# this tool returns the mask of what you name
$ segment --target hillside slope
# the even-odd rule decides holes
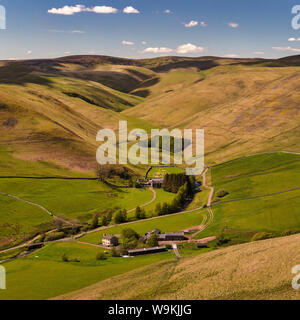
[[[150,88],[151,93],[144,102],[131,109],[124,111],[124,114],[132,115],[164,127],[177,128],[205,129],[205,141],[207,160],[209,164],[219,163],[238,156],[256,152],[285,150],[290,151],[298,151],[299,145],[300,129],[298,120],[300,111],[299,102],[299,95],[300,71],[299,67],[272,68],[259,65],[225,65],[197,73],[192,73],[195,78],[191,78],[191,73],[175,71],[162,75],[159,83]]]
[[[300,235],[293,236],[240,245],[183,259],[173,269],[174,263],[168,262],[160,263],[103,281],[78,291],[57,297],[56,299],[74,300],[101,299],[121,300],[126,299],[152,299],[155,292],[157,292],[155,299],[195,300],[236,299],[283,300],[281,299],[299,300],[300,292],[293,289],[291,284],[293,277],[292,268],[300,263]],[[164,280],[160,286],[158,279]],[[168,277],[164,277],[169,269]]]
[[[39,161],[51,161],[57,164],[74,170],[87,172],[95,168],[96,163],[95,156],[98,143],[96,143],[96,133],[103,128],[109,128],[116,129],[120,120],[128,120],[130,127],[136,127],[138,122],[141,127],[147,127],[146,123],[127,116],[120,115],[120,111],[133,106],[142,100],[138,97],[120,92],[93,81],[87,81],[61,76],[40,75],[16,66],[0,67],[0,144],[3,151],[11,152],[14,157],[24,160]]]
[[[299,112],[299,56],[275,60],[251,59],[229,59],[214,57],[189,58],[183,57],[166,57],[138,60],[99,56],[72,56],[55,59],[12,61],[0,61],[0,144],[15,156],[24,160],[43,161],[50,161],[77,171],[90,171],[95,168],[96,132],[102,128],[117,129],[119,120],[128,120],[130,128],[143,128],[148,130],[154,127],[204,128],[206,135],[206,160],[208,164],[219,163],[245,154],[263,151],[298,151],[300,131],[298,122]]]

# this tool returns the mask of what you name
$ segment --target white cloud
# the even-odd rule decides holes
[[[61,8],[53,8],[49,10],[48,9],[48,13],[54,14],[67,15],[73,15],[74,13],[78,13],[83,11],[85,10],[85,6],[81,5],[78,5],[74,6],[65,6]]]
[[[77,34],[84,34],[85,32],[86,31],[78,30],[73,30],[68,33]]]
[[[288,41],[291,42],[300,41],[300,38],[289,38]]]
[[[238,28],[239,26],[239,24],[234,22],[230,22],[229,24],[228,22],[228,26],[232,28]]]
[[[64,51],[64,54],[68,54],[68,55],[72,53],[70,51],[66,51],[65,53]]]
[[[122,43],[124,45],[134,45],[134,42],[128,41],[123,40]]]
[[[109,6],[94,6],[96,7],[88,8],[84,11],[86,11],[91,12],[104,14],[117,13],[118,11],[117,9]]]
[[[78,5],[74,6],[65,6],[61,8],[53,8],[49,10],[48,9],[48,13],[54,14],[65,15],[72,15],[76,13],[85,12],[91,12],[104,14],[117,13],[118,11],[117,9],[109,6],[97,6],[89,8],[88,8],[83,5]]]
[[[53,30],[47,30],[50,32],[57,33],[61,33],[76,34],[84,34],[85,32],[86,31],[78,30],[61,30],[51,29]]]
[[[263,55],[266,54],[262,51],[254,51],[253,54],[258,55]]]
[[[183,54],[199,53],[203,53],[205,49],[203,47],[199,47],[190,43],[186,44],[185,44],[178,46],[178,47],[176,51],[178,52],[176,53]]]
[[[123,12],[127,14],[138,14],[140,13],[139,10],[138,10],[131,6],[126,6],[128,7],[124,8]]]
[[[207,26],[206,22],[202,21],[201,23],[200,21],[200,25],[203,27],[207,27]]]
[[[288,51],[295,52],[299,53],[300,51],[300,49],[296,48],[293,48],[289,46],[287,47],[272,47],[272,49],[279,51]]]
[[[171,10],[168,9],[164,11],[164,13],[169,14],[171,14]]]
[[[145,45],[148,43],[146,41],[142,41],[142,44]]]
[[[32,50],[28,50],[26,53],[27,55],[31,55],[32,54]]]
[[[185,25],[185,27],[190,28],[198,26],[199,22],[198,24],[198,21],[192,20],[188,23],[183,25]]]
[[[226,54],[225,57],[232,58],[236,58],[240,56],[236,54],[235,54]]]
[[[151,47],[147,48],[142,52],[147,53],[169,53],[173,51],[173,49],[165,47],[156,47],[154,48]]]

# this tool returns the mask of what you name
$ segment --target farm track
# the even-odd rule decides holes
[[[152,188],[154,187],[150,187],[149,190],[152,191],[153,195],[153,196],[152,200],[138,207],[142,208],[152,203],[156,200],[157,196],[156,191]],[[130,213],[136,210],[136,208],[132,209],[126,212],[129,213]]]
[[[51,212],[47,209],[41,205],[27,200],[25,200],[14,195],[9,194],[1,192],[0,191],[0,195],[12,198],[18,201],[20,201],[28,204],[34,206],[38,207],[38,208],[47,213],[51,217],[61,221],[66,224],[72,226],[75,225],[68,221],[63,219],[56,216]]]

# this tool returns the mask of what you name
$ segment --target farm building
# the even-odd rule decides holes
[[[102,240],[102,244],[107,247],[117,246],[118,244],[118,238],[116,236],[112,236],[110,235],[104,234]]]
[[[156,188],[162,188],[163,183],[163,179],[162,178],[160,179],[150,179],[148,182],[149,185],[151,185],[151,187]]]
[[[130,250],[128,252],[128,256],[137,256],[151,254],[163,252],[167,251],[166,246],[164,246],[160,247],[146,248]]]
[[[145,240],[149,239],[153,234],[159,235],[160,233],[161,235],[161,231],[158,229],[154,229],[153,231],[149,232],[146,233],[144,237]]]
[[[186,240],[184,232],[175,232],[173,233],[167,233],[158,235],[158,241],[182,241]]]

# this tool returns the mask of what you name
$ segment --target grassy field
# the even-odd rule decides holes
[[[300,217],[298,213],[298,209],[300,204],[300,190],[297,190],[289,192],[260,198],[221,204],[216,203],[212,208],[215,217],[214,223],[201,233],[201,237],[211,235],[218,235],[223,231],[235,241],[249,241],[255,233],[262,231],[272,233],[278,236],[285,231],[290,230],[300,230]],[[267,195],[292,189],[299,188],[300,170],[300,156],[296,155],[280,153],[275,153],[248,157],[226,163],[212,168],[212,181],[216,191],[221,190],[229,191],[229,195],[221,200],[228,201],[236,199]]]
[[[130,210],[149,202],[153,199],[153,193],[147,189],[114,188],[94,180],[78,180],[44,179],[40,180],[32,179],[0,179],[0,191],[6,193],[11,194],[25,200],[41,205],[55,215],[63,217],[69,220],[76,220],[80,222],[85,222],[89,221],[94,213],[102,212],[107,209],[114,208],[118,208]],[[50,228],[52,219],[47,213],[32,205],[10,198],[0,195],[0,224],[2,227],[0,233],[0,245],[13,244],[16,239],[20,241],[36,232],[42,232]],[[156,200],[152,203],[144,207],[146,211],[147,216],[153,216],[155,209],[157,203],[171,202],[176,195],[158,189],[157,192]],[[134,219],[134,211],[128,214],[128,219]]]
[[[96,232],[83,236],[80,240],[91,243],[95,244],[99,244],[101,241],[103,233],[116,234],[120,234],[124,228],[132,228],[138,233],[142,235],[149,231],[159,228],[163,232],[173,232],[187,229],[187,228],[201,225],[205,211],[200,210],[193,212],[189,213],[177,214],[163,217],[159,217],[149,220],[143,221],[139,221],[125,225],[116,226],[102,231]]]
[[[103,251],[103,249],[87,245],[72,243],[57,243],[48,245],[24,258],[9,262],[3,264],[7,272],[7,290],[1,290],[0,295],[0,300],[17,299],[46,299],[50,298],[85,287],[94,283],[160,261],[174,259],[173,254],[167,253],[135,258],[115,258],[109,257],[104,261],[96,261],[96,254]],[[77,259],[81,262],[63,262],[62,257],[63,253],[67,255],[69,259]]]
[[[294,266],[299,265],[300,259],[300,235],[251,243],[214,251],[182,259],[176,266],[170,262],[162,262],[119,276],[98,283],[74,292],[61,296],[60,299],[72,300],[91,299],[125,300],[136,299],[153,299],[153,295],[157,290],[156,300],[172,299],[177,300],[285,300],[300,300],[300,292],[293,289],[291,283],[294,276],[291,271]],[[158,282],[164,275],[164,280],[158,288]]]
[[[76,218],[80,220],[89,219],[93,213],[102,211],[106,209],[116,207],[130,209],[147,202],[153,198],[153,194],[149,190],[143,189],[121,189],[112,188],[104,184],[97,181],[83,180],[62,180],[56,179],[46,180],[24,179],[0,179],[0,190],[17,196],[23,199],[40,204],[52,212],[56,215],[63,215],[68,219]]]
[[[162,178],[167,174],[177,174],[185,172],[181,169],[176,167],[154,167],[149,171],[148,176],[149,179],[156,178]]]
[[[16,200],[2,195],[0,195],[0,247],[11,245],[17,241],[21,241],[27,238],[27,237],[34,236],[35,233],[44,231],[49,229],[51,222],[52,218],[39,208],[33,206]]]

